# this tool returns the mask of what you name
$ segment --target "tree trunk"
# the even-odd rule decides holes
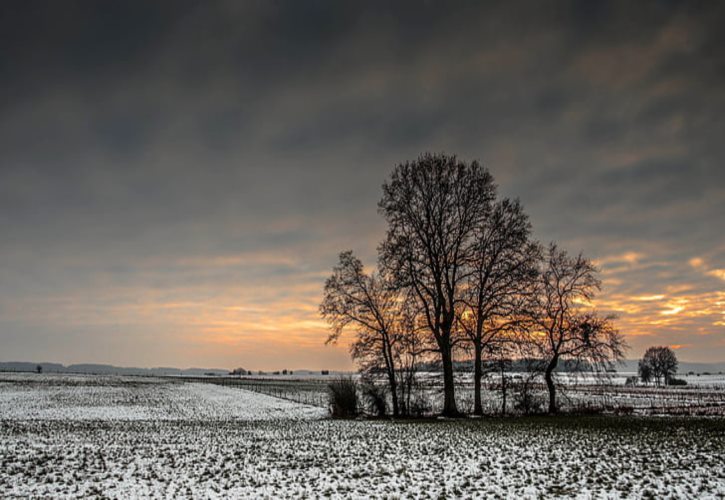
[[[549,396],[549,403],[548,414],[557,414],[556,393],[556,388],[553,379],[553,372],[556,367],[558,363],[558,353],[552,359],[547,366],[545,372],[545,380],[547,385]]]
[[[393,416],[397,417],[399,412],[397,394],[397,389],[395,367],[391,350],[390,344],[386,335],[382,348],[382,354],[385,362],[385,366],[388,379],[389,388],[391,392],[393,408]]]
[[[505,373],[505,366],[502,362],[501,367],[501,378],[502,400],[502,410],[501,412],[502,416],[506,416],[506,410],[507,388],[507,383]]]
[[[482,347],[480,341],[475,341],[474,346],[475,353],[474,360],[474,415],[482,416],[483,414],[481,395],[481,383],[483,372],[481,364],[482,362]]]
[[[443,373],[444,391],[444,401],[443,416],[459,416],[455,399],[455,391],[453,371],[451,345],[441,345],[441,357]]]
[[[389,370],[388,374],[389,378],[389,382],[391,393],[393,409],[393,416],[398,418],[399,413],[398,390],[394,368],[393,370]]]
[[[404,407],[403,411],[406,416],[411,414],[411,407],[412,389],[413,389],[415,373],[411,367],[411,371],[407,374],[406,373],[405,390]]]

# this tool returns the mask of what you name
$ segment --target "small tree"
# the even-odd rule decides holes
[[[415,406],[421,407],[416,401],[420,402],[420,394],[416,376],[419,362],[423,359],[424,354],[430,351],[424,341],[426,337],[419,332],[422,328],[419,313],[415,308],[416,304],[415,300],[407,300],[403,315],[401,317],[401,323],[394,352],[398,369],[399,385],[398,383],[400,411],[401,415],[408,416],[412,414]]]
[[[490,354],[490,359],[486,364],[489,373],[496,373],[499,377],[499,382],[498,386],[501,393],[501,416],[505,416],[507,408],[507,400],[510,381],[510,377],[507,373],[510,369],[512,365],[512,361],[510,358],[506,357],[507,351],[499,347],[501,346],[493,346],[489,348]]]
[[[673,376],[677,373],[678,361],[674,352],[671,348],[664,346],[656,346],[648,348],[639,364],[640,370],[640,376],[642,376],[642,369],[649,371],[650,378],[654,378],[658,387],[663,379],[666,386],[668,385]]]
[[[512,385],[513,393],[513,406],[514,410],[525,415],[541,413],[543,410],[544,400],[536,390],[536,380],[537,376],[540,372],[540,361],[533,359],[523,359],[522,362],[524,369],[514,380]]]
[[[330,323],[332,330],[327,342],[336,342],[346,327],[353,327],[356,331],[356,339],[350,346],[351,355],[357,362],[363,374],[371,375],[381,372],[385,374],[392,400],[392,406],[394,417],[400,414],[399,393],[399,373],[400,351],[404,344],[404,338],[410,334],[411,317],[414,313],[407,295],[393,288],[385,275],[378,273],[366,274],[361,261],[350,251],[340,253],[339,264],[333,268],[333,275],[326,281],[323,300],[320,306],[321,315]]]
[[[648,384],[652,381],[652,370],[650,364],[644,361],[645,360],[640,360],[638,364],[638,373],[640,378],[643,383]]]
[[[534,346],[539,358],[545,362],[544,377],[549,395],[548,411],[553,414],[557,412],[556,387],[553,374],[561,360],[574,360],[573,368],[580,370],[584,367],[592,367],[605,370],[611,368],[614,362],[622,360],[627,346],[623,338],[613,326],[611,317],[601,317],[594,312],[585,310],[584,306],[590,302],[601,285],[596,276],[596,269],[591,262],[580,255],[572,257],[552,243],[549,247],[539,278],[530,308],[531,322],[528,338],[529,343]]]

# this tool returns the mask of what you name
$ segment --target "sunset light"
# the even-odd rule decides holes
[[[481,161],[491,171],[502,195],[518,198],[531,219],[534,237],[545,243],[554,239],[573,253],[581,251],[601,269],[602,289],[588,306],[618,316],[617,326],[630,341],[634,358],[650,343],[682,344],[681,356],[692,361],[725,360],[723,207],[721,85],[711,68],[707,37],[694,13],[611,35],[603,24],[569,32],[575,22],[559,20],[557,29],[523,19],[528,35],[492,33],[474,26],[476,17],[450,13],[430,44],[418,45],[412,32],[397,30],[386,15],[364,16],[322,41],[317,28],[302,28],[289,40],[262,23],[237,30],[220,19],[278,19],[287,15],[268,5],[224,6],[209,14],[209,25],[190,25],[191,12],[148,16],[146,42],[122,44],[69,13],[55,39],[28,44],[23,31],[10,30],[3,50],[15,69],[3,79],[13,97],[0,113],[4,157],[1,169],[0,320],[4,360],[49,358],[66,363],[93,361],[126,365],[181,365],[264,368],[352,369],[347,341],[325,346],[329,330],[318,314],[323,284],[339,252],[352,247],[371,266],[386,226],[377,209],[381,184],[394,166],[425,151],[442,151]],[[57,4],[42,14],[18,13],[14,26],[31,21],[40,38],[65,10]],[[200,39],[212,35],[217,44],[190,45],[189,31]],[[599,29],[603,35],[582,44],[570,41]],[[104,60],[124,62],[112,70],[95,72]],[[267,47],[259,54],[239,47]]]
[[[235,499],[514,499],[725,498],[725,42],[725,1],[617,0],[416,0],[1,0],[0,16],[0,498]]]

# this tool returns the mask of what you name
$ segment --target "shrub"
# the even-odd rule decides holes
[[[521,382],[516,384],[513,398],[514,402],[514,410],[515,410],[526,415],[542,413],[544,406],[544,400],[540,395],[536,394],[529,383],[525,382]]]
[[[615,414],[628,416],[634,414],[634,407],[630,405],[621,405],[615,408]]]
[[[682,379],[678,379],[673,377],[668,380],[668,385],[673,386],[683,386],[687,385],[687,381]]]
[[[416,391],[416,393],[411,396],[410,403],[408,410],[408,415],[414,417],[419,418],[432,413],[432,405],[428,397],[424,391]]]
[[[575,405],[571,412],[578,415],[601,415],[604,411],[603,407],[594,403],[587,401],[583,401],[576,405]]]
[[[377,385],[371,380],[367,380],[363,382],[362,391],[369,413],[379,416],[385,416],[387,412],[387,392],[385,388]]]
[[[340,377],[328,383],[328,393],[330,412],[333,417],[342,418],[351,418],[357,416],[358,412],[357,395],[357,383],[350,377]]]

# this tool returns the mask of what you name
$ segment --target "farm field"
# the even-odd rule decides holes
[[[622,373],[597,377],[586,373],[576,375],[561,373],[556,375],[559,385],[559,401],[561,408],[567,411],[646,415],[676,415],[725,416],[725,385],[722,375],[682,376],[689,383],[685,386],[657,387],[653,385],[625,386],[626,378],[634,374]],[[183,378],[188,381],[197,381],[241,388],[310,405],[326,407],[326,384],[336,377],[286,376],[252,376],[239,377]],[[442,380],[439,373],[422,372],[417,374],[418,391],[423,394],[432,412],[440,411],[441,405]],[[502,407],[501,378],[494,373],[483,379],[483,400],[485,413],[495,415],[500,413]],[[472,375],[465,373],[456,373],[457,399],[459,409],[466,413],[471,413],[474,398]],[[512,373],[507,376],[507,414],[512,412],[520,382],[528,376],[524,373]],[[541,378],[531,381],[530,388],[539,405],[544,406],[546,389]]]
[[[625,497],[722,498],[725,493],[725,420],[719,418],[621,417],[534,418],[404,422],[374,421],[339,421],[326,419],[323,409],[233,387],[145,378],[0,374],[0,497],[83,497],[101,495],[113,498],[144,497],[240,497],[244,498],[321,497],[339,498],[360,497],[413,498],[468,497]]]

